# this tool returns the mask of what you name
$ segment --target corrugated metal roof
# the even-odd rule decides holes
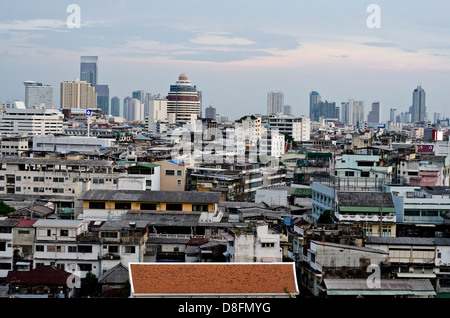
[[[436,294],[430,280],[426,279],[380,279],[380,287],[369,284],[368,279],[324,279],[324,282],[328,295],[370,295],[368,294],[377,295],[415,295],[419,294],[424,295],[434,295]]]
[[[74,220],[54,219],[40,219],[35,222],[33,226],[36,227],[63,227],[67,228],[68,227],[78,227],[83,223],[87,221],[82,220]]]
[[[366,237],[365,240],[366,244],[378,244],[401,245],[427,245],[431,246],[438,245],[446,245],[444,246],[450,245],[450,238],[444,238],[422,237]]]
[[[352,207],[378,207],[382,206],[383,208],[394,207],[392,196],[391,192],[338,192],[337,195],[339,205],[343,206]]]
[[[123,219],[125,221],[139,221],[146,222],[150,226],[172,226],[176,227],[185,226],[183,227],[197,226],[199,222],[200,213],[172,213],[156,212],[158,213],[150,212],[141,213],[135,212],[128,212]]]
[[[156,191],[134,190],[89,190],[80,196],[79,200],[92,201],[100,201],[145,202],[158,202],[181,203],[219,203],[221,194],[213,192],[180,191]]]

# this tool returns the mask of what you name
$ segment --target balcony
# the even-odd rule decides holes
[[[337,216],[339,221],[346,222],[380,222],[380,216],[375,214],[373,215],[354,215],[342,214],[338,214]],[[394,215],[386,215],[381,218],[381,222],[386,223],[395,223],[396,221],[396,216]]]

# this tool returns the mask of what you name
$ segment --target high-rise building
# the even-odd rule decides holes
[[[168,102],[167,107],[167,111],[169,118],[170,123],[184,123],[190,122],[192,118],[200,116],[200,102],[197,89],[195,85],[193,85],[186,74],[182,73],[179,77],[178,81],[174,85],[170,85],[170,90],[167,97]]]
[[[205,118],[213,119],[216,120],[216,108],[212,107],[212,105],[211,105],[205,109]]]
[[[316,106],[315,112],[316,120],[314,121],[318,121],[320,117],[323,117],[329,119],[339,119],[339,111],[340,111],[339,107],[336,107],[336,103],[334,102],[329,102],[326,100],[324,101],[319,101],[317,105]]]
[[[97,107],[97,94],[94,87],[89,83],[84,81],[78,80],[72,81],[66,81],[61,83],[60,88],[61,91],[60,96],[60,108],[68,108],[91,109],[89,108],[96,109]]]
[[[372,103],[372,108],[369,112],[367,118],[367,122],[371,124],[377,124],[381,122],[381,103],[377,101]]]
[[[289,116],[293,114],[292,110],[292,106],[290,105],[284,105],[284,107],[283,114]]]
[[[81,81],[85,81],[89,83],[94,87],[97,85],[97,79],[98,79],[97,75],[98,69],[97,64],[98,60],[98,56],[81,56],[80,71],[80,79]]]
[[[111,98],[111,110],[110,114],[113,116],[120,116],[120,101],[119,97],[115,96]]]
[[[397,115],[396,113],[397,109],[395,109],[391,108],[390,111],[390,122],[396,122],[397,120]]]
[[[131,99],[128,104],[127,111],[127,115],[126,117],[128,122],[136,122],[143,121],[144,119],[142,115],[143,115],[142,107],[143,107],[139,99],[135,98],[131,98]]]
[[[267,93],[267,114],[268,116],[275,115],[279,115],[283,113],[284,101],[284,93],[279,91],[280,92],[278,92],[271,91]]]
[[[128,96],[124,98],[123,102],[122,113],[122,117],[124,117],[127,121],[128,119],[128,110],[130,103],[132,99],[132,97]]]
[[[410,107],[411,119],[412,122],[426,121],[426,107],[425,102],[426,94],[424,90],[421,86],[422,85],[418,85],[416,89],[414,89],[413,93],[412,106]]]
[[[310,117],[311,121],[318,121],[320,116],[318,116],[318,111],[317,107],[319,102],[321,101],[321,97],[319,93],[316,91],[311,91],[310,94]]]
[[[32,107],[44,105],[46,109],[54,109],[54,88],[52,85],[48,85],[31,81],[24,81],[25,89],[25,104],[27,108],[32,108]]]
[[[103,114],[110,114],[109,103],[109,89],[108,85],[95,85],[95,90],[97,94],[97,108],[101,109]]]
[[[357,126],[358,124],[362,124],[365,120],[364,119],[364,115],[365,103],[362,101],[356,101],[352,99],[349,99],[348,102],[342,102],[340,109],[340,121],[348,125],[352,125]]]

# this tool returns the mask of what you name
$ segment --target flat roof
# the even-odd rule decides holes
[[[75,166],[110,166],[115,162],[107,160],[90,160],[86,159],[74,160],[59,159],[53,158],[26,158],[8,157],[0,158],[0,164],[17,164],[40,165],[52,165]]]

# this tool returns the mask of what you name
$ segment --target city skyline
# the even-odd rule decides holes
[[[66,20],[71,16],[66,4],[51,0],[39,7],[29,0],[18,3],[2,3],[0,13],[1,54],[0,69],[9,76],[0,79],[0,100],[24,100],[23,81],[41,82],[58,87],[63,81],[71,81],[78,77],[80,56],[98,56],[100,71],[98,82],[109,85],[110,97],[117,96],[122,100],[136,90],[145,90],[154,94],[167,94],[167,89],[180,73],[186,73],[202,92],[203,104],[215,107],[218,113],[234,119],[246,114],[265,112],[267,91],[281,91],[285,92],[285,103],[291,105],[293,115],[309,115],[309,93],[316,90],[326,99],[339,105],[350,99],[364,101],[367,106],[378,100],[382,103],[382,121],[389,120],[389,108],[406,113],[411,105],[411,92],[420,83],[427,93],[427,105],[428,119],[437,111],[447,118],[446,104],[450,97],[447,88],[450,78],[450,47],[447,34],[450,27],[445,14],[448,4],[444,1],[433,1],[425,7],[418,1],[377,1],[380,11],[381,27],[370,28],[367,21],[371,14],[367,9],[371,2],[354,1],[303,3],[283,1],[272,4],[234,1],[220,4],[197,1],[188,3],[178,2],[180,15],[172,12],[169,4],[136,2],[132,7],[121,1],[77,2],[81,15],[81,28],[69,28]],[[59,92],[55,89],[55,107],[59,101]],[[153,12],[152,19],[143,19],[149,12]]]

